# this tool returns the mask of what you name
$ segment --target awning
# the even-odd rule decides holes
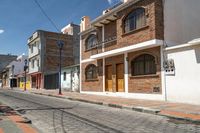
[[[130,46],[125,47],[117,49],[116,49],[109,51],[94,55],[90,56],[91,59],[98,59],[106,57],[109,57],[125,53],[132,52],[145,49],[155,47],[164,45],[163,44],[163,40],[153,39],[155,40],[152,40],[136,44],[134,44]]]

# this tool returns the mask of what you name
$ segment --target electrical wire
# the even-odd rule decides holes
[[[37,0],[34,0],[34,1],[39,8],[43,14],[49,21],[55,29],[59,32],[61,31],[59,29],[54,22],[48,15],[45,11]]]

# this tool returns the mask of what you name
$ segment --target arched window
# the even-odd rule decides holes
[[[90,49],[94,47],[95,47],[95,46],[97,43],[97,39],[96,35],[93,34],[89,36],[86,41],[86,50]]]
[[[124,32],[126,33],[136,29],[138,29],[146,25],[146,21],[145,10],[144,8],[139,8],[135,10],[128,14],[124,20]]]
[[[137,57],[133,60],[131,62],[132,76],[142,75],[155,74],[156,74],[156,68],[155,57],[151,55],[147,54],[142,54],[144,55],[141,55]]]
[[[85,71],[85,75],[87,80],[96,79],[97,79],[97,67],[93,64],[91,64],[87,66]]]

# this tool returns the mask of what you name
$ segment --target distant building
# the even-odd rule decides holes
[[[79,81],[80,65],[79,67],[80,61],[80,35],[79,37],[80,30],[80,26],[72,23],[70,24],[69,24],[61,30],[63,34],[72,35],[73,37],[73,56],[74,64],[70,66],[64,67],[62,68],[61,77],[61,85],[62,89],[69,91],[79,91]]]
[[[27,56],[23,55],[25,54],[19,56],[16,58],[17,59],[11,62],[4,68],[3,73],[3,78],[4,76],[3,81],[3,87],[20,87],[20,75],[23,75],[24,71],[24,62],[27,58]],[[28,79],[27,82],[28,84]]]
[[[62,52],[62,68],[68,66],[73,65],[78,61],[74,59],[75,54],[74,41],[80,41],[75,39],[78,39],[72,35],[70,34],[72,33],[65,34],[46,31],[38,30],[28,39],[28,43],[29,51],[28,49],[29,69],[29,74],[31,78],[31,88],[39,88],[50,89],[54,89],[58,88],[58,84],[59,76],[58,78],[59,66],[59,49],[57,43],[58,40],[63,40],[64,44]],[[75,30],[71,32],[75,32]]]
[[[7,86],[8,84],[7,76],[8,76],[6,73],[5,68],[8,64],[14,60],[16,60],[17,56],[15,55],[11,55],[7,54],[9,55],[0,55],[0,72],[1,86],[5,86],[3,85]]]

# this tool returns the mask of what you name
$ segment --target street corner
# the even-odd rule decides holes
[[[8,106],[4,105],[0,105],[0,133],[10,133],[14,131],[16,131],[16,133],[38,133],[38,130],[34,128],[31,124],[31,121],[27,118],[25,118],[18,114],[15,110]]]

